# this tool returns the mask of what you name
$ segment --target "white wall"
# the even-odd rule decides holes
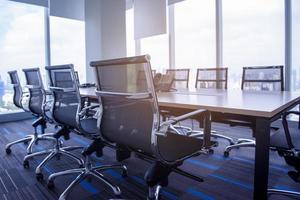
[[[91,82],[95,80],[93,70],[89,64],[92,61],[121,57],[126,57],[126,17],[125,19],[126,1],[124,0],[85,0],[85,15],[86,37],[86,42],[87,82]]]
[[[126,57],[126,0],[101,0],[101,17],[102,39],[102,58],[107,59],[121,57]]]
[[[86,78],[87,82],[93,82],[94,78],[93,70],[89,66],[90,61],[97,60],[101,59],[102,52],[101,51],[101,13],[100,15],[101,5],[100,0],[88,0],[86,1],[85,2],[85,26],[86,48]]]

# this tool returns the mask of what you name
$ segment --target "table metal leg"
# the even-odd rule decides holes
[[[207,113],[207,114],[204,118],[204,123],[203,121],[204,126],[204,130],[203,145],[205,148],[210,148],[211,146],[211,114],[208,110]]]
[[[257,118],[256,121],[256,135],[255,133],[256,138],[255,159],[254,180],[254,184],[253,199],[258,200],[262,200],[267,199],[268,180],[269,170],[269,154],[270,132],[270,120],[263,118]]]

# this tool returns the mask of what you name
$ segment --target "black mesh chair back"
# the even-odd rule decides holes
[[[78,71],[75,71],[75,78],[77,82],[78,85],[80,85],[80,81]]]
[[[199,88],[218,89],[227,89],[228,75],[228,68],[198,68],[197,71],[196,79],[195,88]]]
[[[168,136],[160,136],[156,134],[160,125],[159,117],[160,118],[156,94],[154,89],[152,73],[148,56],[139,56],[137,57],[125,58],[102,61],[91,62],[91,66],[95,68],[95,72],[97,80],[97,94],[102,106],[102,115],[100,127],[100,132],[103,138],[112,142],[126,146],[136,151],[140,151],[144,153],[154,155],[159,159],[171,161],[181,159],[188,154],[198,150],[202,143],[195,145],[194,139],[181,135],[168,133]],[[185,143],[186,139],[191,140],[188,147]],[[184,142],[179,142],[181,140]]]
[[[29,94],[29,103],[28,107],[30,111],[31,112],[36,115],[41,116],[44,114],[42,108],[44,104],[46,99],[44,90],[43,83],[40,72],[39,68],[29,68],[27,69],[23,69],[24,75],[25,73],[26,87],[28,88]]]
[[[19,108],[23,108],[22,103],[22,96],[23,94],[22,89],[19,78],[17,72],[18,71],[10,71],[8,72],[10,79],[11,83],[13,86],[14,93],[13,98],[14,105]]]
[[[243,69],[242,82],[241,89],[244,90],[267,91],[283,91],[284,89],[283,67],[284,66],[260,66],[258,67],[244,67]]]
[[[151,131],[153,127],[154,116],[158,122],[159,115],[153,113],[158,113],[158,107],[154,106],[156,97],[151,88],[148,88],[149,83],[152,83],[152,73],[150,67],[147,62],[147,60],[141,58],[135,61],[133,60],[129,60],[129,64],[121,63],[118,65],[111,66],[111,64],[100,66],[95,68],[100,86],[98,89],[103,94],[107,93],[113,95],[105,95],[101,97],[101,101],[103,108],[103,115],[101,121],[101,131],[108,140],[123,144],[125,138],[128,143],[128,145],[136,149],[142,149],[150,153],[151,151]],[[95,62],[92,66],[99,66]],[[115,133],[113,134],[105,134],[107,133]],[[134,135],[134,139],[129,139],[133,137]]]
[[[77,121],[77,110],[81,108],[80,101],[80,95],[76,78],[74,70],[73,65],[67,65],[47,66],[46,69],[48,74],[49,80],[49,85],[53,95],[52,117],[58,124],[70,127],[71,128],[78,128]]]
[[[169,74],[174,74],[174,81],[173,85],[175,89],[186,88],[190,87],[189,86],[189,77],[190,69],[167,69],[166,73]]]

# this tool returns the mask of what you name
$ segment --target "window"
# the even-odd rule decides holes
[[[299,55],[300,49],[300,25],[299,27],[300,21],[300,1],[298,0],[293,0],[292,3],[292,88],[295,90],[300,90],[300,59]]]
[[[236,0],[227,0],[223,2],[223,59],[224,66],[229,67],[229,88],[240,88],[241,81],[242,67],[245,66],[281,65],[284,65],[284,1],[280,0],[250,0],[246,1]]]
[[[186,0],[179,3],[174,4],[175,47],[175,68],[190,68],[191,70],[190,74],[191,86],[195,84],[196,68],[205,68],[216,67],[215,56],[215,45],[216,47],[215,38],[215,1],[201,0]]]
[[[17,70],[22,83],[24,84],[24,75],[22,71],[23,68],[34,67],[41,67],[45,66],[45,56],[44,23],[44,8],[42,7],[8,1],[4,1],[0,0],[0,19],[1,23],[0,30],[0,53],[1,57],[0,78],[0,114],[11,112],[17,110],[13,103],[13,92],[7,72],[11,70]]]
[[[79,78],[81,82],[86,82],[85,72],[86,74],[85,43],[85,23],[82,21],[50,16],[50,25],[51,59],[51,65],[73,64],[76,71],[78,71]]]
[[[126,10],[126,39],[127,55],[128,57],[133,56],[135,56],[135,48],[134,31],[134,12],[133,8]]]
[[[169,68],[169,41],[168,34],[161,34],[163,35],[159,35],[141,39],[141,54],[149,54],[151,57],[151,66],[153,70],[156,70],[156,72],[164,72],[166,71],[164,70]]]

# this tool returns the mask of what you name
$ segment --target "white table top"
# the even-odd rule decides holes
[[[210,111],[244,115],[258,117],[265,117],[270,118],[281,112],[297,102],[300,102],[300,92],[291,92],[285,91],[281,92],[253,91],[231,90],[202,89],[188,89],[174,92],[161,92],[157,93],[158,101],[160,106],[164,106],[182,108],[198,109],[202,108],[210,110]],[[81,94],[86,96],[95,97],[95,88],[81,88],[80,90]]]

